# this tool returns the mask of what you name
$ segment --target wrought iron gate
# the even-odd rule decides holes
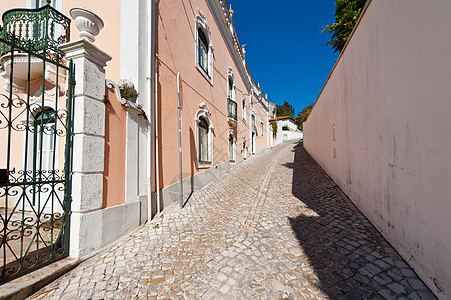
[[[65,61],[63,52],[58,49],[58,45],[69,40],[69,31],[70,19],[63,15],[48,4],[38,9],[15,9],[5,12],[2,17],[3,27],[0,27],[0,95],[0,284],[68,256],[69,234],[71,150],[73,70],[72,63]]]

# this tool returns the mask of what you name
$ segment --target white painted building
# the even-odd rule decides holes
[[[286,141],[293,140],[299,140],[303,139],[303,132],[298,129],[298,125],[295,119],[289,116],[281,117],[274,118],[269,120],[270,123],[277,122],[277,131],[274,138],[274,146]]]

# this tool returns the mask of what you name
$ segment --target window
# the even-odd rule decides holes
[[[202,117],[198,119],[200,120],[198,127],[199,133],[199,154],[198,161],[202,163],[207,162],[211,162],[211,158],[209,154],[209,139],[208,137],[209,127],[208,123],[205,118]]]
[[[262,120],[260,122],[260,135],[263,136],[264,136],[264,124]]]
[[[67,41],[67,38],[61,25],[53,23],[49,23],[49,31],[48,35],[56,39],[62,43]],[[37,40],[44,39],[45,31],[38,31],[38,23],[40,26],[44,26],[43,20],[35,20],[34,24],[30,26],[28,30],[33,33],[33,38]],[[43,7],[47,5],[47,0],[27,0],[27,7],[34,9]],[[62,12],[62,0],[50,0],[50,6],[59,11]]]
[[[199,26],[198,31],[198,64],[204,71],[207,75],[209,73],[208,66],[208,44],[207,39],[202,29]]]
[[[251,119],[252,129],[255,130],[256,130],[256,119],[254,114],[251,115]]]
[[[234,82],[233,77],[229,76],[228,79],[228,98],[232,100],[234,100]]]
[[[27,0],[27,7],[35,9],[35,8],[39,8],[44,6],[48,4],[47,1],[48,0]],[[51,7],[55,8],[56,9],[61,12],[62,10],[62,0],[51,0],[50,3]]]
[[[199,71],[212,83],[213,65],[213,48],[209,31],[208,23],[204,14],[199,10],[199,14],[196,18],[196,65]]]
[[[229,132],[228,149],[229,147],[229,161],[234,162],[235,160],[235,140],[233,132]]]
[[[210,112],[205,102],[199,104],[200,109],[198,111],[195,118],[196,124],[196,153],[197,151],[196,159],[198,168],[208,168],[212,166],[213,160],[213,136],[212,132],[214,129],[212,125],[212,121],[210,117]]]
[[[43,107],[40,99],[30,105],[30,113],[26,120],[22,120],[23,124],[29,126],[23,137],[24,153],[23,167],[30,179],[34,176],[38,179],[42,176],[46,177],[50,179],[54,176],[58,176],[58,172],[52,171],[59,168],[59,143],[60,139],[58,125],[58,117],[55,109],[55,103],[51,100],[45,99]],[[26,204],[36,208],[41,212],[45,206],[44,201],[39,202],[37,199],[48,199],[52,196],[62,197],[62,191],[56,190],[52,190],[50,184],[42,184],[37,192],[38,197],[33,197],[34,192],[30,189],[25,192],[29,200]],[[62,206],[58,205],[58,201],[54,201],[55,206],[52,208],[56,211],[62,211]]]
[[[242,101],[242,113],[243,113],[242,117],[244,122],[246,123],[246,113],[247,115],[246,108],[246,98],[245,94],[243,94]]]
[[[47,5],[47,0],[34,0],[34,8],[39,8],[43,6]],[[52,7],[56,7],[56,0],[52,0],[50,4],[51,4]]]

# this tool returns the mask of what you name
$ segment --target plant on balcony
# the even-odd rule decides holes
[[[130,101],[135,102],[139,94],[135,89],[133,83],[129,80],[120,80],[119,82],[119,86],[121,97]]]

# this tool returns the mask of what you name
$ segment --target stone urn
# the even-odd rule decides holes
[[[69,12],[71,16],[74,20],[76,26],[79,31],[80,38],[85,39],[91,42],[95,42],[95,36],[97,36],[102,28],[105,26],[101,18],[96,14],[86,9],[82,8],[74,7]]]

